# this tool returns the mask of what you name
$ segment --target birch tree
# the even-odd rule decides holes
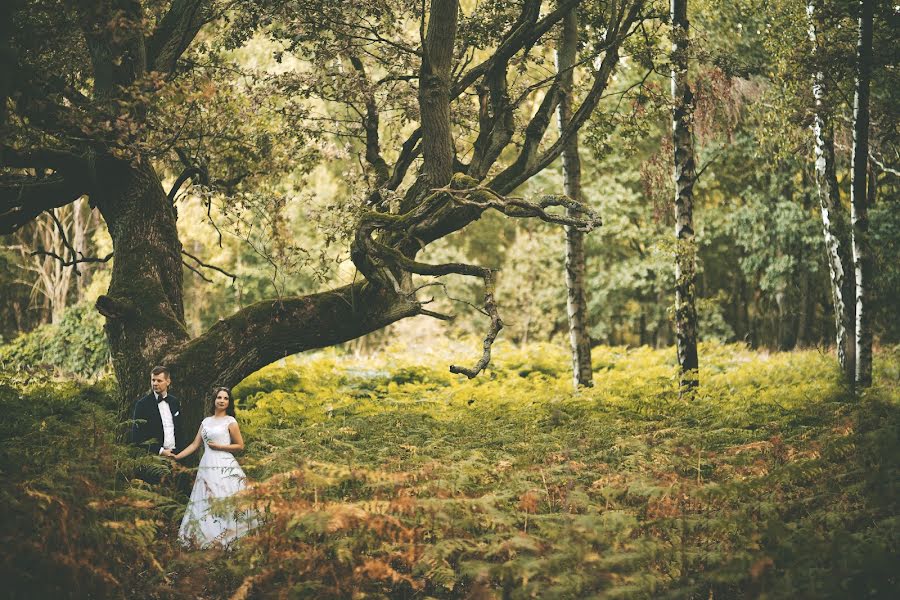
[[[687,13],[687,0],[671,0],[672,53],[671,88],[673,103],[673,142],[675,193],[674,203],[676,248],[675,253],[675,322],[677,355],[680,369],[680,388],[682,393],[688,392],[697,386],[698,355],[697,350],[697,314],[695,304],[695,289],[696,277],[695,260],[696,252],[693,221],[693,190],[696,174],[692,125],[694,99],[688,82],[689,24]]]
[[[854,280],[849,274],[851,264],[850,239],[846,216],[840,202],[836,173],[833,123],[831,109],[827,102],[826,75],[822,58],[822,47],[825,28],[822,12],[822,0],[810,0],[807,4],[808,31],[813,53],[814,71],[812,88],[815,105],[812,128],[814,138],[816,183],[821,215],[833,303],[838,359],[848,381],[853,381],[855,377],[855,358],[856,354],[854,310]]]
[[[565,262],[567,295],[567,312],[575,388],[593,385],[592,374],[590,340],[587,330],[587,295],[585,283],[585,262],[584,233],[573,227],[566,227],[566,258]],[[557,59],[557,69],[561,79],[561,94],[558,111],[559,128],[562,133],[572,118],[574,102],[574,92],[573,73],[576,61],[578,38],[578,16],[573,9],[563,20]],[[584,203],[577,131],[569,140],[562,151],[565,194],[578,203]],[[567,208],[568,217],[577,218],[579,212]]]
[[[869,154],[869,109],[870,87],[873,58],[873,36],[874,0],[860,0],[859,13],[853,123],[853,146],[851,158],[851,215],[856,295],[856,360],[855,383],[863,388],[872,384],[872,320],[868,299],[873,269],[869,238],[867,181]]]

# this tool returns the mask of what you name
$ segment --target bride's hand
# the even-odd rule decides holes
[[[217,450],[222,450],[224,449],[222,444],[220,444],[212,442],[207,442],[207,444],[210,449]]]

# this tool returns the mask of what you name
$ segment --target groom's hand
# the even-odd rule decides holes
[[[174,458],[174,454],[172,450],[168,449],[163,449],[160,456],[164,456],[170,458]]]

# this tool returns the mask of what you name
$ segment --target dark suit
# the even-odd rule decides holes
[[[149,394],[138,400],[135,406],[133,418],[134,422],[130,437],[130,442],[135,445],[146,446],[149,453],[158,455],[164,439],[162,420],[159,411],[158,402],[152,390]],[[170,393],[167,397],[173,420],[175,435],[176,453],[187,445],[182,425],[183,420],[180,414],[180,402]]]

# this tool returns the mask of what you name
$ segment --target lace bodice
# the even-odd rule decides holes
[[[209,451],[208,441],[217,444],[231,444],[231,438],[228,428],[230,424],[236,422],[235,418],[230,416],[223,417],[206,417],[202,422],[202,438],[204,442],[205,449]]]

